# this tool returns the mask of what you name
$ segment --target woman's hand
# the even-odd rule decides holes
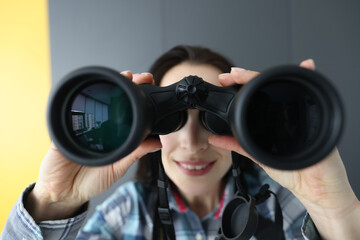
[[[108,189],[125,174],[128,169],[133,163],[144,155],[162,147],[159,140],[153,139],[147,139],[136,149],[130,154],[119,161],[106,166],[96,167],[92,167],[82,166],[70,161],[61,154],[54,144],[51,144],[50,148],[43,160],[40,169],[39,177],[33,190],[29,195],[25,205],[30,214],[36,221],[68,218],[72,216],[78,211],[81,206],[92,198],[104,192]],[[147,73],[133,75],[129,70],[121,73],[137,84],[148,83],[153,84],[153,78],[151,74]]]
[[[345,169],[337,149],[335,149],[323,160],[314,165],[304,169],[292,171],[286,171],[274,169],[266,166],[258,162],[247,153],[239,144],[234,137],[212,135],[209,140],[210,144],[233,151],[248,157],[262,167],[267,173],[272,178],[284,187],[290,190],[304,205],[307,209],[316,225],[322,237],[326,239],[352,239],[344,236],[360,236],[359,228],[354,225],[354,221],[360,223],[360,204],[353,191],[348,181]],[[235,84],[245,84],[260,73],[237,68],[233,68],[230,74],[220,74],[219,79],[220,83],[224,86]],[[315,63],[310,59],[301,63],[300,66],[313,70],[315,69]],[[352,231],[357,230],[359,235],[345,235],[349,232],[344,230],[352,226],[356,227]],[[340,231],[341,238],[336,238],[336,234],[332,231]]]

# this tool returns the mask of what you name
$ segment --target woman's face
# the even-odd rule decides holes
[[[182,194],[201,195],[208,193],[219,188],[222,179],[231,166],[231,152],[218,148],[209,144],[208,139],[210,132],[203,128],[199,121],[199,110],[188,110],[188,116],[187,121],[181,129],[175,132],[165,135],[160,136],[162,147],[162,161],[167,175],[179,189]],[[220,86],[218,79],[218,75],[222,72],[212,65],[204,64],[192,64],[185,62],[170,69],[164,76],[161,82],[160,86],[167,86],[176,82],[189,75],[196,75],[202,78],[209,83]]]

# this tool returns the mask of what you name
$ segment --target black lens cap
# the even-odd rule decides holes
[[[255,206],[255,201],[249,196],[249,200],[244,197],[240,196],[237,194],[230,201],[226,206],[223,213],[221,225],[221,231],[223,238],[227,239],[236,240],[247,240],[253,236],[257,228],[258,220],[258,215],[257,210]]]

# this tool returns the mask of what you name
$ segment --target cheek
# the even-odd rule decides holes
[[[218,162],[217,169],[217,174],[222,175],[226,173],[231,167],[232,166],[232,162],[231,151],[226,150],[222,149],[221,149],[214,147],[217,150],[215,150],[221,157],[221,161]]]
[[[232,166],[232,161],[231,152],[226,150],[221,149],[220,151],[224,159],[224,164],[225,168],[230,168],[231,164]]]
[[[162,146],[162,151],[165,152],[170,151],[172,149],[176,146],[177,146],[177,142],[176,140],[177,138],[175,133],[169,133],[171,134],[163,135],[160,136],[159,135]]]

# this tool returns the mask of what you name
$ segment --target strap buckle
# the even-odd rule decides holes
[[[159,207],[158,210],[159,216],[161,223],[167,225],[171,225],[172,223],[171,213],[170,213],[169,209],[165,208],[163,208]]]

